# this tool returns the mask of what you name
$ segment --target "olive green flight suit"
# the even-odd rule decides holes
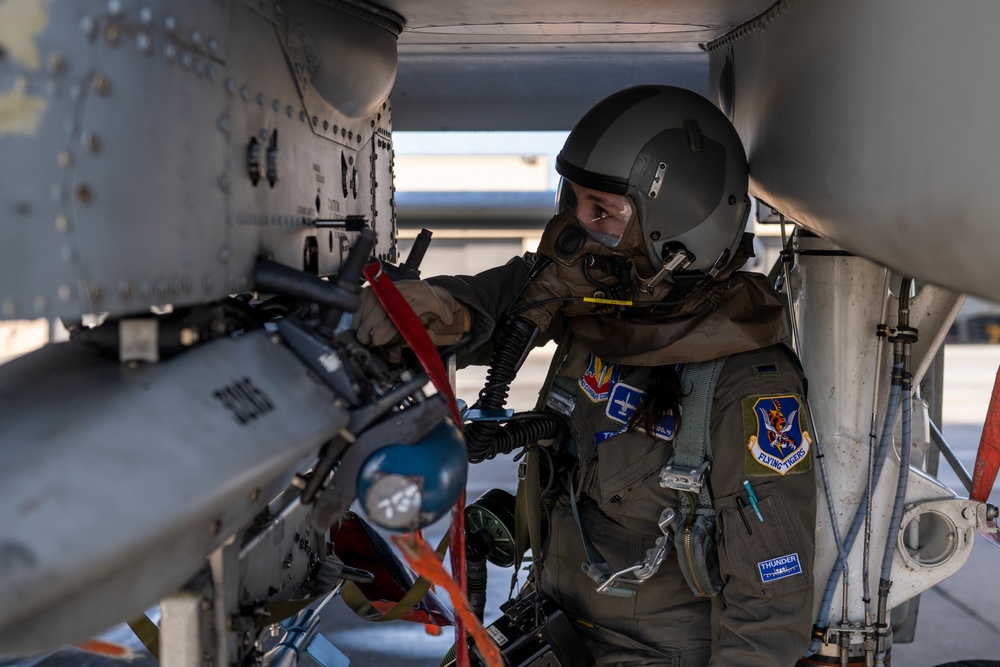
[[[683,578],[673,553],[631,599],[598,594],[594,583],[580,568],[587,559],[580,532],[572,515],[568,484],[564,485],[550,517],[548,539],[541,564],[541,587],[575,620],[599,665],[652,665],[730,667],[792,667],[807,648],[812,622],[813,572],[816,489],[811,450],[783,475],[755,461],[750,439],[761,434],[766,411],[777,397],[800,407],[795,416],[786,408],[784,417],[808,438],[813,431],[805,415],[803,379],[799,364],[783,345],[772,345],[727,357],[712,397],[710,435],[712,466],[708,477],[715,513],[722,592],[715,600],[695,596]],[[596,434],[621,431],[624,424],[609,418],[607,400],[593,400],[580,388],[569,425],[579,464],[574,476],[583,531],[614,570],[639,563],[660,533],[656,520],[665,506],[679,506],[678,492],[660,487],[658,472],[672,455],[672,442],[631,429],[597,443]],[[488,363],[489,337],[500,315],[514,299],[527,273],[526,263],[517,259],[474,277],[439,277],[428,280],[445,288],[474,311],[472,341],[459,363]],[[586,372],[592,355],[577,341],[559,370],[563,385],[576,383]],[[657,367],[620,366],[618,381],[642,390]],[[754,514],[742,481],[749,481],[756,493],[763,522]],[[794,563],[790,571],[780,563]]]

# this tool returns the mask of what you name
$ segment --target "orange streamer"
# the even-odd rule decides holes
[[[115,659],[127,660],[131,660],[137,657],[136,652],[126,645],[119,644],[101,640],[92,639],[75,644],[75,647],[89,653]]]
[[[415,572],[445,590],[452,601],[457,615],[461,618],[484,659],[488,667],[503,667],[503,661],[499,649],[489,637],[485,629],[472,609],[467,599],[451,576],[437,559],[434,551],[420,536],[392,536],[393,540]]]

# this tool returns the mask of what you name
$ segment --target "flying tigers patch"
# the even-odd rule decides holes
[[[595,403],[608,400],[612,389],[619,379],[621,372],[620,367],[615,364],[605,362],[592,353],[588,368],[579,381],[579,385],[591,401]]]
[[[795,474],[812,470],[812,459],[810,455],[812,439],[801,399],[796,395],[754,396],[743,399],[742,405],[745,441],[747,449],[745,472],[750,475]]]

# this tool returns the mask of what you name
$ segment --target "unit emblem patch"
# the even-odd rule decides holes
[[[591,401],[595,403],[608,400],[611,390],[618,381],[621,372],[619,365],[604,362],[597,356],[591,355],[588,368],[579,381],[579,385]]]
[[[804,472],[812,468],[810,452],[812,441],[805,418],[801,400],[795,395],[750,397],[743,401],[744,428],[748,450],[746,470],[747,474],[778,474],[782,476],[791,472]]]
[[[605,412],[608,418],[612,420],[627,426],[641,401],[644,392],[627,384],[619,382],[613,386]],[[668,441],[673,439],[675,432],[673,415],[667,415],[655,426],[653,436]],[[624,431],[624,427],[621,431],[612,433],[612,436]]]

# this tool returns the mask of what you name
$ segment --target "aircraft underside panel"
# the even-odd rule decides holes
[[[373,226],[378,235],[376,255],[395,259],[392,183],[391,106],[387,97],[395,76],[395,39],[401,27],[390,14],[354,1],[349,7],[304,1],[265,4],[239,0],[152,1],[139,4],[100,0],[12,1],[5,3],[0,33],[0,125],[0,320],[58,316],[74,320],[87,313],[108,312],[114,315],[146,311],[151,304],[196,304],[253,289],[254,263],[262,256],[321,275],[337,272],[361,225]]]
[[[225,539],[245,526],[314,459],[316,451],[346,425],[349,416],[291,352],[260,330],[238,337],[216,341],[161,364],[126,367],[79,342],[52,345],[0,367],[0,409],[5,423],[0,439],[0,485],[4,497],[0,517],[0,654],[25,654],[88,638],[125,619],[135,618],[143,610],[182,586]],[[47,405],[47,418],[38,414],[39,405]]]
[[[711,87],[719,104],[731,116],[746,145],[750,162],[753,193],[791,218],[841,246],[900,271],[948,287],[994,299],[1000,298],[1000,266],[994,258],[1000,244],[1000,187],[1000,134],[996,130],[996,110],[1000,105],[1000,79],[996,75],[997,60],[981,45],[992,43],[1000,17],[1000,5],[984,0],[955,3],[903,0],[783,0],[763,16],[711,45]]]

